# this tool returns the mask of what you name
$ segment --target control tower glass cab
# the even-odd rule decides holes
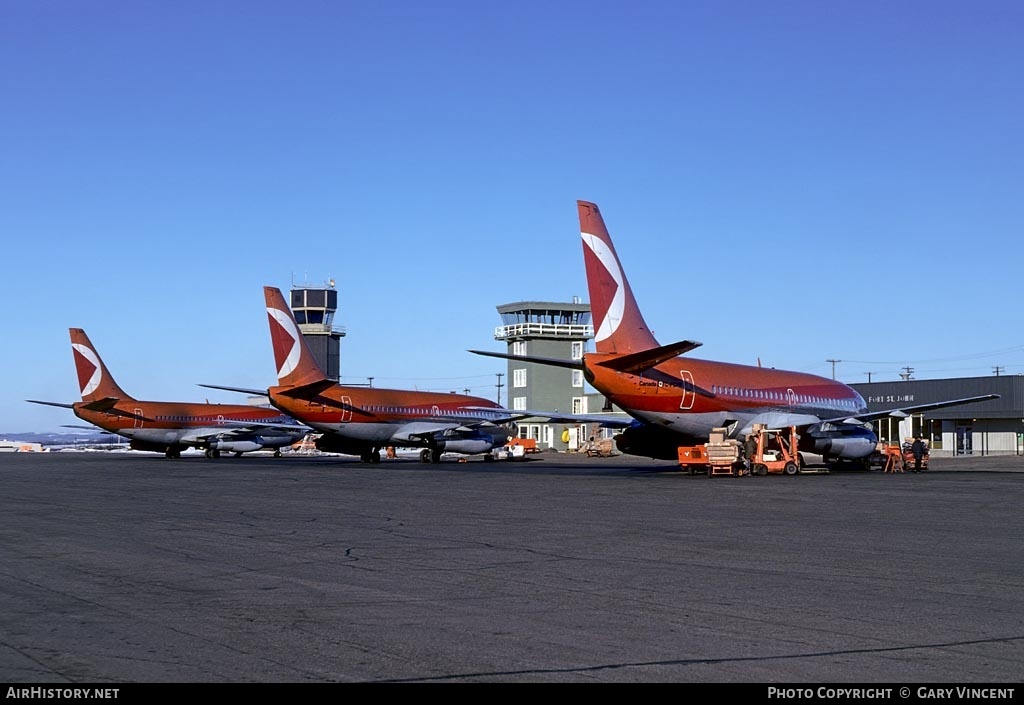
[[[343,327],[334,326],[334,319],[337,308],[338,295],[332,280],[328,286],[291,288],[291,308],[299,328],[314,357],[329,379],[337,381],[340,376],[340,339],[346,335]]]
[[[537,301],[506,304],[496,307],[503,324],[495,329],[494,338],[507,342],[508,354],[579,360],[583,358],[586,342],[594,336],[590,306],[576,298],[572,303],[542,302]],[[508,407],[514,409],[554,410],[583,414],[588,413],[583,371],[510,360],[508,364]],[[562,450],[578,447],[582,431],[569,425],[526,421],[519,422],[520,436],[537,440],[538,447]],[[569,441],[562,440],[568,434]]]

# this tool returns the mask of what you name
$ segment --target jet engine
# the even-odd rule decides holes
[[[180,452],[187,447],[183,445],[169,445],[165,443],[161,443],[136,439],[131,439],[128,446],[133,450],[155,452],[166,453],[168,450]]]
[[[691,441],[686,437],[676,433],[667,431],[652,425],[642,425],[638,424],[629,427],[614,437],[617,447],[622,453],[666,460],[678,460],[678,446],[701,442],[696,440]]]
[[[456,438],[437,439],[432,446],[440,452],[449,452],[465,454],[476,454],[489,452],[494,447],[494,443],[490,437],[482,438]]]
[[[870,426],[821,424],[807,428],[801,439],[801,448],[810,452],[845,460],[865,458],[874,452],[878,439]]]
[[[227,452],[232,452],[241,453],[259,450],[264,447],[262,443],[250,440],[238,441],[228,441],[214,440],[209,443],[209,449]]]
[[[838,457],[844,459],[856,459],[868,456],[875,450],[877,442],[873,438],[861,437],[847,437],[845,438],[820,438],[814,439],[814,452],[824,455]]]
[[[325,433],[315,441],[316,448],[322,452],[337,453],[360,456],[372,450],[372,445],[364,441],[355,441],[335,434]]]

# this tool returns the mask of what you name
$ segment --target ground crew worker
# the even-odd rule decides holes
[[[753,460],[757,450],[757,441],[754,433],[752,432],[747,435],[743,445],[743,451],[748,472],[753,472]]]
[[[925,453],[925,444],[919,436],[914,439],[911,450],[914,458],[914,468],[913,472],[917,473],[921,472],[922,460]]]

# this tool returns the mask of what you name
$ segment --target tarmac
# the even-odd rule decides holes
[[[675,472],[672,464],[624,456],[590,459],[542,453],[524,462],[422,464],[405,458],[372,466],[334,457],[165,458],[146,454],[54,453],[0,455],[0,682],[258,682],[337,681],[896,683],[1018,683],[1024,670],[1024,457],[935,458],[922,474],[845,473],[712,479]]]

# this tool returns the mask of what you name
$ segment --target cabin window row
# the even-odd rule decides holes
[[[742,398],[783,402],[791,400],[797,404],[811,404],[830,407],[838,407],[856,409],[856,403],[851,399],[836,399],[796,393],[792,394],[776,390],[754,389],[736,387],[713,385],[712,390],[713,394]]]

